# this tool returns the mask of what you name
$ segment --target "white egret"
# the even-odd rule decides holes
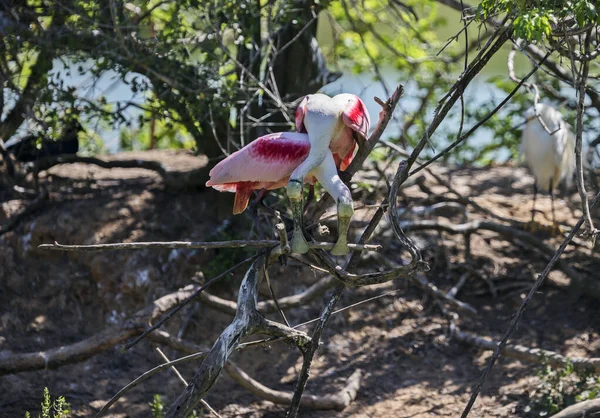
[[[575,169],[575,138],[559,111],[548,105],[539,103],[524,113],[527,121],[522,134],[521,151],[525,158],[527,164],[535,179],[533,204],[531,221],[534,225],[536,199],[538,190],[549,193],[552,200],[552,219],[555,226],[554,199],[553,192],[562,179],[569,185]]]

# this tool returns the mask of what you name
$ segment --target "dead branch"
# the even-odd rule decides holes
[[[175,366],[158,346],[156,350],[166,363],[171,363],[170,366],[171,369],[184,386],[187,387],[188,383]],[[214,415],[218,418],[222,418],[205,400],[201,400],[201,404],[206,408]]]
[[[475,402],[490,372],[504,347],[507,343],[509,338],[520,320],[529,302],[537,292],[539,288],[554,266],[561,256],[568,245],[584,223],[583,216],[573,228],[569,235],[561,244],[545,268],[535,281],[528,294],[521,304],[515,315],[512,319],[502,339],[495,349],[493,354],[474,388],[471,396],[460,418],[466,418]],[[591,203],[590,208],[593,208],[600,197],[600,191]]]
[[[318,281],[302,292],[297,294],[281,298],[277,301],[282,309],[302,306],[320,296],[333,286],[336,280],[329,276]],[[228,314],[235,315],[237,308],[237,302],[224,299],[206,292],[204,292],[199,296],[199,300],[208,306]],[[277,308],[273,300],[264,301],[258,302],[257,309],[261,312],[266,313],[275,312]]]
[[[580,73],[575,81],[578,99],[577,104],[576,131],[576,144],[575,148],[576,160],[576,180],[578,192],[581,199],[581,203],[585,224],[583,235],[590,237],[594,240],[599,231],[595,229],[590,213],[589,200],[585,186],[584,179],[582,154],[583,132],[583,116],[585,109],[585,98],[586,88],[588,81],[589,65],[589,61],[584,61],[581,65]],[[584,40],[586,51],[588,53],[591,39],[591,28]],[[573,72],[575,72],[575,63],[572,57]]]
[[[113,243],[89,245],[64,245],[57,242],[53,244],[42,244],[38,246],[39,249],[46,250],[77,252],[94,252],[114,250],[137,249],[174,249],[178,248],[193,249],[201,249],[238,248],[271,248],[279,245],[281,241],[269,240],[232,240],[230,241],[200,242],[187,242],[183,241],[165,242],[144,242],[122,243]],[[371,245],[349,244],[349,248],[354,251],[377,251],[381,249],[381,245]],[[308,245],[314,249],[330,250],[334,245],[334,243],[324,242],[313,242]]]
[[[348,406],[356,397],[359,388],[362,375],[361,370],[356,370],[348,379],[345,386],[338,392],[333,394],[317,395],[308,394],[303,397],[301,405],[304,408],[319,410],[341,410]],[[224,369],[227,374],[237,383],[251,393],[261,398],[277,404],[289,404],[292,398],[292,393],[275,390],[265,386],[251,377],[232,361],[228,360],[225,364]],[[184,353],[196,353],[203,348],[189,341],[174,337],[163,331],[157,331],[148,337],[158,343],[164,344]]]
[[[345,386],[337,393],[319,396],[309,394],[305,394],[301,401],[301,407],[310,409],[325,410],[343,410],[353,402],[357,395],[360,385],[362,374],[361,369],[356,369],[348,379]],[[293,393],[280,391],[271,389],[257,382],[251,382],[248,375],[245,372],[234,365],[230,364],[228,372],[229,376],[241,386],[260,397],[276,404],[288,405],[292,401]]]
[[[592,370],[597,373],[600,373],[600,358],[571,357],[567,357],[549,350],[525,347],[521,345],[506,344],[501,351],[503,355],[527,362],[540,364],[547,363],[555,367],[563,367],[569,363],[579,370]],[[487,350],[495,350],[498,345],[498,342],[488,338],[481,337],[472,333],[462,331],[452,323],[451,326],[451,333],[452,337],[463,343]]]
[[[149,322],[154,320],[192,294],[194,288],[188,287],[156,299],[153,304],[139,311],[129,318],[125,320],[118,326],[111,327],[77,343],[62,346],[44,351],[39,351],[28,353],[13,353],[9,351],[0,351],[0,375],[22,372],[27,371],[58,368],[64,365],[83,361],[99,353],[107,350],[125,341],[129,337],[140,334],[147,328]]]
[[[560,412],[552,416],[552,418],[596,418],[600,416],[600,399],[591,399],[593,400],[584,401],[568,407],[564,409]]]
[[[421,289],[424,293],[449,305],[458,311],[470,315],[477,314],[477,310],[470,305],[455,298],[455,295],[450,292],[446,293],[443,292],[427,279],[424,274],[418,273],[417,274],[410,276],[409,279],[413,284]],[[378,255],[378,259],[389,267],[394,269],[399,267],[397,263],[384,256]]]
[[[178,364],[198,359],[203,357],[207,354],[204,352],[196,352],[189,355],[172,361],[168,361],[145,372],[137,378],[132,381],[124,387],[118,392],[99,410],[95,416],[95,418],[99,418],[103,416],[107,413],[111,406],[115,404],[123,395],[165,368],[171,368]]]
[[[257,333],[289,338],[299,347],[306,345],[311,339],[304,333],[266,319],[257,310],[258,289],[264,277],[264,271],[268,258],[263,254],[256,259],[247,272],[240,286],[236,314],[232,322],[221,334],[209,352],[186,389],[175,401],[166,413],[166,417],[186,417],[190,414],[206,393],[215,383],[230,356],[237,346],[245,337]]]
[[[495,232],[501,235],[511,241],[517,239],[523,243],[531,246],[542,253],[546,256],[551,257],[556,252],[529,233],[511,226],[485,220],[476,220],[462,224],[454,224],[443,221],[434,221],[422,220],[424,221],[408,222],[403,224],[405,229],[413,231],[433,230],[446,232],[452,234],[459,234],[463,235],[468,234],[479,233],[482,231],[488,231]],[[600,297],[600,287],[584,277],[571,267],[567,261],[559,259],[557,262],[559,268],[562,270],[579,286],[587,289],[590,294]]]

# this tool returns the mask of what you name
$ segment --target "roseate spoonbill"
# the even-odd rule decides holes
[[[356,144],[354,134],[367,137],[370,121],[366,106],[357,96],[350,94],[341,94],[332,98],[323,94],[305,96],[296,112],[296,126],[298,133],[287,132],[268,135],[259,138],[217,164],[210,172],[210,179],[206,184],[218,190],[235,192],[234,214],[241,213],[246,207],[250,196],[253,190],[278,188],[287,185],[287,193],[291,203],[294,225],[291,247],[293,252],[302,254],[308,252],[309,248],[303,233],[302,222],[303,207],[302,202],[303,182],[314,183],[317,179],[337,203],[339,233],[337,242],[331,251],[332,255],[343,255],[348,253],[347,234],[351,217],[353,213],[353,205],[350,191],[337,174],[337,166],[343,171],[347,168],[352,160]]]
[[[531,224],[534,224],[535,212],[535,206],[538,189],[544,192],[549,192],[552,203],[552,214],[553,224],[556,224],[554,209],[554,197],[553,192],[563,178],[569,185],[573,175],[575,166],[575,138],[559,111],[548,105],[539,103],[525,112],[526,124],[522,133],[521,150],[529,167],[535,179],[534,186],[534,193]],[[539,118],[544,122],[546,128],[541,124]]]

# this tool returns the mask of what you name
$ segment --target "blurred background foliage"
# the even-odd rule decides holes
[[[214,162],[267,132],[293,129],[293,112],[299,98],[322,88],[332,94],[350,87],[367,101],[374,120],[378,109],[372,100],[373,90],[382,98],[402,81],[407,91],[387,138],[409,150],[423,134],[439,101],[493,35],[498,24],[512,26],[514,40],[521,37],[523,44],[556,51],[548,59],[571,72],[585,52],[576,36],[590,32],[591,50],[597,51],[599,13],[594,0],[569,1],[485,0],[473,5],[453,0],[346,0],[324,1],[284,0],[156,0],[150,1],[6,0],[0,6],[0,109],[0,138],[9,143],[28,134],[58,140],[62,127],[71,116],[81,120],[80,149],[86,154],[157,148],[188,148],[207,155]],[[533,93],[522,89],[469,140],[446,157],[451,162],[484,165],[514,159],[517,154],[523,111],[533,104]],[[464,110],[464,130],[483,119],[517,84],[508,77],[506,62],[511,45],[506,44],[465,92],[464,108],[456,105],[422,156],[432,156],[456,138]],[[540,87],[542,100],[561,108],[568,122],[574,123],[576,97],[572,81],[557,78],[555,73],[546,69],[535,73],[533,80]],[[589,143],[600,137],[599,104],[592,99],[586,118],[585,138]],[[537,60],[521,48],[516,60],[516,73],[523,77]],[[592,92],[599,90],[599,59],[591,59],[588,83]]]

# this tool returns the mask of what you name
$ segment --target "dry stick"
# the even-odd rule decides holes
[[[426,294],[434,298],[442,301],[461,312],[470,315],[477,315],[477,310],[469,304],[456,299],[449,291],[447,294],[443,292],[433,284],[427,280],[425,276],[421,274],[418,274],[408,277],[414,285],[422,290]],[[398,264],[388,258],[382,257],[382,262],[393,268],[397,268]]]
[[[597,373],[600,373],[600,358],[572,357],[567,357],[553,351],[535,348],[530,348],[519,345],[515,345],[507,344],[502,351],[503,355],[523,361],[540,364],[541,363],[547,363],[555,367],[563,367],[569,363],[575,368],[583,371],[592,370]],[[496,341],[460,330],[455,324],[451,324],[450,331],[453,338],[461,342],[487,350],[495,350],[498,345]]]
[[[125,394],[138,385],[151,377],[158,372],[166,368],[182,363],[204,357],[207,354],[203,352],[197,352],[195,353],[172,361],[168,361],[144,373],[124,387],[118,392],[100,409],[95,416],[95,418],[99,418],[105,415],[113,404]]]
[[[258,257],[262,253],[259,253],[244,260],[222,273],[216,276],[201,286],[191,295],[173,309],[156,323],[131,342],[126,345],[124,349],[128,350],[135,345],[149,334],[158,328],[167,321],[181,309],[201,294],[205,289],[218,280],[224,277],[239,267]]]
[[[114,250],[137,249],[175,249],[179,248],[192,249],[203,249],[236,248],[271,248],[279,245],[281,241],[269,240],[232,240],[230,241],[198,242],[172,241],[174,242],[147,242],[115,243],[84,245],[64,245],[57,242],[53,244],[42,244],[38,246],[39,249],[46,250],[78,252],[96,252]],[[350,249],[354,251],[377,251],[383,248],[379,245],[370,245],[348,244]],[[334,245],[334,243],[324,242],[310,242],[309,247],[316,249],[330,250]]]
[[[589,236],[594,240],[598,232],[595,230],[593,222],[591,218],[588,198],[585,186],[584,179],[582,159],[583,125],[583,115],[585,107],[585,95],[589,69],[589,61],[584,61],[581,65],[581,73],[578,80],[576,80],[578,101],[577,106],[576,135],[576,145],[575,149],[576,159],[576,177],[577,187],[581,200],[583,215],[585,222],[585,229],[584,234]],[[585,43],[587,50],[589,48],[591,33],[587,32]],[[576,63],[572,62],[573,68]]]
[[[348,378],[344,387],[336,393],[320,395],[320,396],[308,394],[302,399],[301,407],[320,410],[341,410],[348,406],[356,397],[360,383],[362,372],[358,370]],[[224,369],[231,379],[247,390],[251,393],[261,398],[277,404],[289,404],[293,394],[289,392],[278,391],[265,386],[251,377],[241,369],[233,361],[229,361],[225,364]],[[151,334],[150,338],[155,342],[167,345],[175,349],[184,353],[195,353],[203,348],[191,342],[174,337],[163,331],[158,332]]]
[[[516,327],[529,302],[535,294],[564,251],[565,249],[584,222],[583,216],[573,228],[567,237],[561,244],[546,267],[536,280],[530,291],[518,309],[502,339],[496,348],[473,391],[473,393],[461,416],[463,418],[467,417],[479,394],[486,380],[488,375],[502,351],[507,343],[508,339]],[[591,208],[595,205],[600,196],[599,192],[592,203]]]
[[[329,275],[313,284],[301,293],[281,298],[278,301],[280,309],[291,308],[303,305],[311,301],[320,296],[333,286],[336,280]],[[227,314],[235,315],[237,308],[237,303],[205,292],[200,295],[199,300],[204,304]],[[267,313],[275,312],[278,308],[272,299],[266,301],[262,301],[257,304],[257,308],[260,312]]]
[[[464,196],[454,189],[450,183],[438,175],[429,168],[426,168],[426,172],[432,176],[439,183],[447,188],[449,191],[457,196],[459,201],[464,205],[471,205],[473,208],[482,213],[502,221],[520,225],[524,223],[514,219],[506,218],[496,214],[480,205],[470,197]],[[390,148],[401,156],[408,158],[410,155],[408,152],[397,145],[386,140],[382,139],[379,142]],[[424,162],[420,159],[418,159],[414,162],[420,166]]]
[[[265,267],[268,261],[267,256],[263,251],[248,270],[240,286],[236,315],[214,344],[184,392],[180,395],[170,407],[165,416],[166,418],[187,417],[216,382],[229,357],[245,337],[257,333],[275,336],[283,336],[289,338],[299,347],[306,345],[311,339],[304,333],[266,319],[256,309],[257,305],[258,289],[264,277]]]
[[[560,412],[552,416],[552,418],[588,418],[597,417],[600,413],[600,399],[593,399],[574,404],[564,409]]]
[[[413,231],[433,230],[446,232],[452,234],[469,234],[476,233],[480,231],[489,231],[497,233],[505,237],[519,240],[524,243],[532,246],[548,256],[552,256],[554,251],[528,232],[506,225],[484,220],[477,220],[462,224],[454,224],[449,222],[424,220],[415,222],[405,223],[405,229]],[[558,260],[559,268],[575,281],[579,283],[584,283],[585,279],[564,261]]]
[[[44,351],[38,351],[27,353],[20,353],[0,352],[0,375],[29,371],[59,368],[64,365],[83,361],[124,341],[131,336],[137,335],[147,328],[148,323],[158,318],[165,312],[193,293],[193,286],[187,287],[166,295],[156,300],[150,305],[138,311],[117,326],[110,327],[85,339],[69,345],[65,345]]]
[[[171,369],[175,374],[180,381],[182,382],[185,387],[187,387],[188,383],[175,366],[176,365],[171,365]],[[218,418],[221,418],[219,414],[203,399],[200,401],[205,408],[206,408],[214,415]],[[170,361],[166,355],[164,353],[159,347],[156,347],[156,350],[163,359],[165,362],[169,363]]]

